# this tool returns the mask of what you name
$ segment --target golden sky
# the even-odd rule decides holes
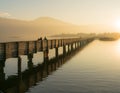
[[[20,19],[27,20],[31,20],[35,19],[39,17],[46,16],[55,18],[68,22],[81,25],[86,24],[103,24],[110,25],[114,23],[115,21],[120,19],[120,0],[0,0],[0,16],[3,17],[15,18]]]

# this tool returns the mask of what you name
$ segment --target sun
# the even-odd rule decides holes
[[[120,31],[120,20],[118,20],[115,22],[115,26],[117,30],[118,28]]]

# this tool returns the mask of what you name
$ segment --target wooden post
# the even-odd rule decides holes
[[[56,47],[59,47],[59,41],[60,40],[56,39]]]
[[[43,49],[44,55],[44,61],[47,57],[48,58],[49,49],[48,48],[48,41],[46,37],[44,39],[44,44],[43,42],[44,46],[44,51]]]
[[[26,55],[29,54],[29,42],[26,42],[26,43],[25,47],[26,45],[25,49],[25,53]]]
[[[70,51],[70,44],[68,44],[68,54]]]
[[[56,58],[58,58],[58,54],[59,56],[58,51],[58,46],[57,48],[56,46],[55,51]]]
[[[73,51],[73,43],[71,43],[71,51]]]
[[[1,43],[0,46],[0,60],[2,60],[6,59],[6,44],[5,43]]]
[[[78,42],[76,40],[76,48],[78,48]]]
[[[80,45],[82,48],[83,44],[82,42],[84,41],[80,41]]]
[[[33,64],[32,60],[33,58],[33,54],[31,53],[32,54],[28,54],[28,69],[32,69],[33,68]]]
[[[80,42],[82,41],[79,41],[79,47],[81,47],[81,43]]]
[[[39,38],[37,41],[37,51],[43,51],[43,42],[42,38]]]
[[[5,60],[1,60],[3,61],[0,61],[0,84],[2,84],[2,83],[5,79],[4,66],[5,68]]]
[[[56,48],[56,40],[54,40],[54,48]]]
[[[61,46],[63,46],[63,40],[61,38]]]
[[[44,60],[48,59],[49,50],[45,50],[47,51],[44,51]]]
[[[77,48],[76,44],[76,40],[75,43],[75,50]]]
[[[21,78],[21,59],[22,58],[18,57],[18,76],[20,80]]]
[[[78,43],[78,49],[80,47],[79,42],[78,40],[77,45]]]
[[[66,55],[66,45],[63,45],[63,55]]]
[[[38,52],[37,51],[37,41],[34,41],[34,53]]]

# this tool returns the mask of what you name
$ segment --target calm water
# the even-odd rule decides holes
[[[112,42],[104,42],[96,40],[90,44],[76,55],[72,58],[65,64],[51,75],[45,80],[42,82],[38,83],[38,85],[30,89],[27,93],[68,93],[120,93],[120,45],[120,41]]]
[[[50,73],[41,80],[36,83],[35,85],[28,89],[26,93],[120,93],[120,40],[116,41],[108,41],[110,42],[95,40],[83,49],[79,51],[72,57],[68,58],[68,60],[62,60],[63,63],[55,69],[54,70],[50,75]],[[6,62],[4,70],[5,70],[6,75],[6,78],[10,77],[9,76],[18,73],[14,71],[17,71],[15,67],[17,65],[16,61],[17,59],[10,59]],[[33,64],[34,65],[41,63],[43,59],[39,59],[44,55],[42,53],[38,53],[34,55]],[[22,71],[23,71],[28,68],[27,63],[28,61],[25,55],[22,58]],[[54,55],[51,53],[55,51],[53,50],[51,50],[50,57],[51,59]],[[9,65],[11,64],[11,60],[15,64]],[[13,67],[14,67],[13,70],[8,70]],[[25,93],[23,92],[18,92],[21,93]],[[55,65],[57,64],[59,63],[55,63]],[[22,83],[21,86],[23,86]]]

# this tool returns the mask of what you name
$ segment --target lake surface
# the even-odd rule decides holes
[[[28,86],[31,87],[25,90],[27,90],[26,92],[20,91],[16,93],[120,93],[120,40],[116,41],[102,41],[96,40],[86,46],[82,49],[74,53],[75,54],[69,57],[69,55],[66,61],[64,57],[63,59],[61,56],[61,60],[60,57],[57,61],[55,58],[54,63],[51,63],[51,65],[48,65],[47,72],[49,68],[51,72],[52,73],[46,72],[48,73],[46,77],[44,74],[46,73],[43,71],[43,79],[39,80],[37,81],[39,82],[32,84],[34,85]],[[12,59],[14,58],[6,60],[5,64],[4,71],[6,75],[5,76],[6,80],[11,75],[16,75],[17,71],[17,68],[15,68],[17,64],[17,59]],[[33,67],[39,64],[39,63],[43,64],[43,58],[42,60],[40,56],[44,56],[43,55],[42,53],[36,53],[38,54],[34,54],[34,57],[32,67]],[[26,56],[22,56],[22,71],[23,71],[29,67],[27,64],[28,61]],[[54,50],[50,50],[50,56],[48,56],[52,59],[55,55],[53,55]],[[21,86],[26,86],[22,84],[21,84]],[[52,62],[53,62],[53,60],[49,61]],[[63,52],[59,53],[62,54],[62,53]],[[58,61],[59,59],[60,59],[60,61]],[[15,93],[13,92],[12,92],[10,93]],[[53,69],[54,67],[54,71]]]

